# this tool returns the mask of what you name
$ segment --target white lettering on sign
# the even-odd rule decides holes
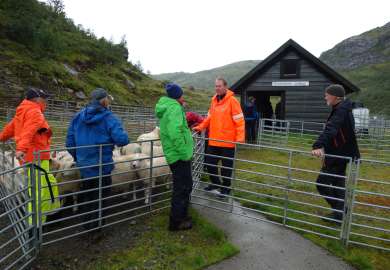
[[[309,81],[275,81],[277,82],[272,82],[272,86],[284,86],[282,87],[287,86],[310,86]]]

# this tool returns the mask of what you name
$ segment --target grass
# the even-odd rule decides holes
[[[185,270],[200,269],[232,256],[240,252],[237,248],[227,241],[225,233],[207,221],[195,211],[191,209],[191,213],[194,222],[194,226],[192,230],[180,232],[171,232],[167,230],[168,218],[167,210],[154,216],[146,221],[146,225],[152,229],[142,234],[135,244],[133,248],[116,253],[107,254],[101,259],[88,267],[88,270],[107,270],[142,269],[181,269]]]
[[[300,133],[298,127],[289,131],[288,135],[283,131],[279,131],[265,130],[261,137],[263,144],[274,145],[280,147],[285,147],[307,151],[311,150],[313,142],[316,140],[319,134],[318,132],[311,134],[304,130],[305,133]],[[390,161],[390,152],[388,147],[390,139],[390,134],[387,129],[381,136],[376,134],[375,134],[373,130],[370,136],[363,135],[359,135],[358,138],[359,149],[361,154],[361,157],[365,159],[384,160]]]
[[[30,85],[44,89],[48,91],[52,94],[54,99],[69,100],[77,100],[74,94],[68,93],[67,88],[72,89],[74,92],[83,91],[87,97],[91,91],[97,87],[104,87],[114,97],[115,103],[123,105],[142,105],[154,107],[159,98],[166,94],[163,86],[163,82],[155,80],[135,69],[131,63],[124,62],[111,65],[87,61],[85,54],[74,52],[68,57],[52,58],[44,58],[36,59],[32,53],[25,47],[15,42],[0,37],[0,46],[2,49],[0,53],[0,57],[3,63],[0,67],[0,74],[5,74],[7,80],[12,81],[15,89],[10,92],[5,91],[4,87],[0,82],[0,92],[5,101],[10,94],[18,96],[23,96],[24,86]],[[209,106],[211,92],[207,91],[192,91],[188,89],[184,89],[184,96],[190,108],[198,108],[206,110]],[[64,63],[80,72],[76,76],[69,74],[64,67]],[[131,81],[136,87],[130,90],[126,83],[126,80]],[[131,74],[125,71],[130,70]]]
[[[362,91],[360,93],[352,95],[353,99],[362,101],[365,106],[369,108],[371,113],[389,116],[390,114],[390,110],[388,104],[390,97],[390,80],[388,75],[390,71],[390,62],[388,61],[383,63],[365,66],[349,71],[345,71],[342,73],[345,77],[353,82],[360,87]]]
[[[264,213],[267,218],[278,223],[283,223],[292,228],[299,228],[312,231],[319,234],[324,234],[336,238],[340,237],[340,226],[321,220],[320,216],[324,216],[331,211],[314,206],[329,207],[324,199],[316,196],[317,192],[315,183],[321,164],[320,160],[304,154],[292,153],[292,167],[302,169],[288,171],[288,152],[266,149],[255,150],[239,149],[237,156],[243,161],[236,161],[236,181],[235,186],[239,192],[235,191],[234,196],[250,200],[253,202],[241,201],[243,206],[256,209]],[[388,252],[378,250],[355,245],[351,245],[346,249],[339,240],[323,237],[297,229],[299,233],[360,269],[371,269],[382,270],[387,269],[390,262],[390,257]],[[377,164],[362,163],[359,178],[356,188],[358,190],[390,194],[390,186],[382,184],[377,184],[364,181],[364,179],[373,179],[389,183],[390,167]],[[350,236],[350,240],[390,248],[389,242],[390,238],[389,234],[382,230],[375,230],[353,225],[351,230],[355,234]],[[354,213],[369,215],[388,219],[388,210],[355,204]],[[390,200],[386,197],[356,193],[356,201],[362,203],[370,203],[390,207]],[[369,226],[390,230],[390,223],[383,220],[354,216],[353,223]],[[365,234],[374,237],[387,238],[387,242],[360,236],[356,234]],[[261,164],[252,163],[244,160],[261,162]],[[291,177],[292,181],[287,182],[289,172]],[[274,164],[280,167],[275,167],[267,164]],[[291,202],[286,203],[287,196]],[[287,220],[283,220],[286,213]],[[247,171],[257,172],[251,174]],[[245,191],[257,193],[256,195]],[[285,213],[285,207],[289,210]],[[290,188],[287,193],[286,187]]]

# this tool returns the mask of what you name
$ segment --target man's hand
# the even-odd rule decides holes
[[[20,151],[16,151],[15,157],[17,157],[15,158],[21,162],[24,162],[24,159],[26,154],[24,152]]]
[[[199,125],[194,127],[193,126],[192,130],[197,132],[201,132],[202,130]]]
[[[312,151],[312,155],[316,156],[317,157],[324,157],[325,153],[324,154],[324,149],[322,148],[318,149],[313,149]]]

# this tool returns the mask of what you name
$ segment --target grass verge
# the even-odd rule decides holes
[[[185,270],[200,269],[232,256],[240,252],[237,248],[227,241],[225,233],[208,222],[195,211],[191,209],[191,213],[194,222],[194,226],[192,230],[179,232],[170,232],[167,230],[168,218],[168,212],[164,211],[146,220],[146,225],[151,228],[141,236],[136,242],[133,248],[110,254],[107,254],[101,259],[89,267],[88,270],[110,270],[133,269],[181,269]]]

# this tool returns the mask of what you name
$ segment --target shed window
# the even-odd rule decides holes
[[[299,59],[285,59],[281,61],[280,70],[280,78],[299,78],[300,76],[300,63]]]

